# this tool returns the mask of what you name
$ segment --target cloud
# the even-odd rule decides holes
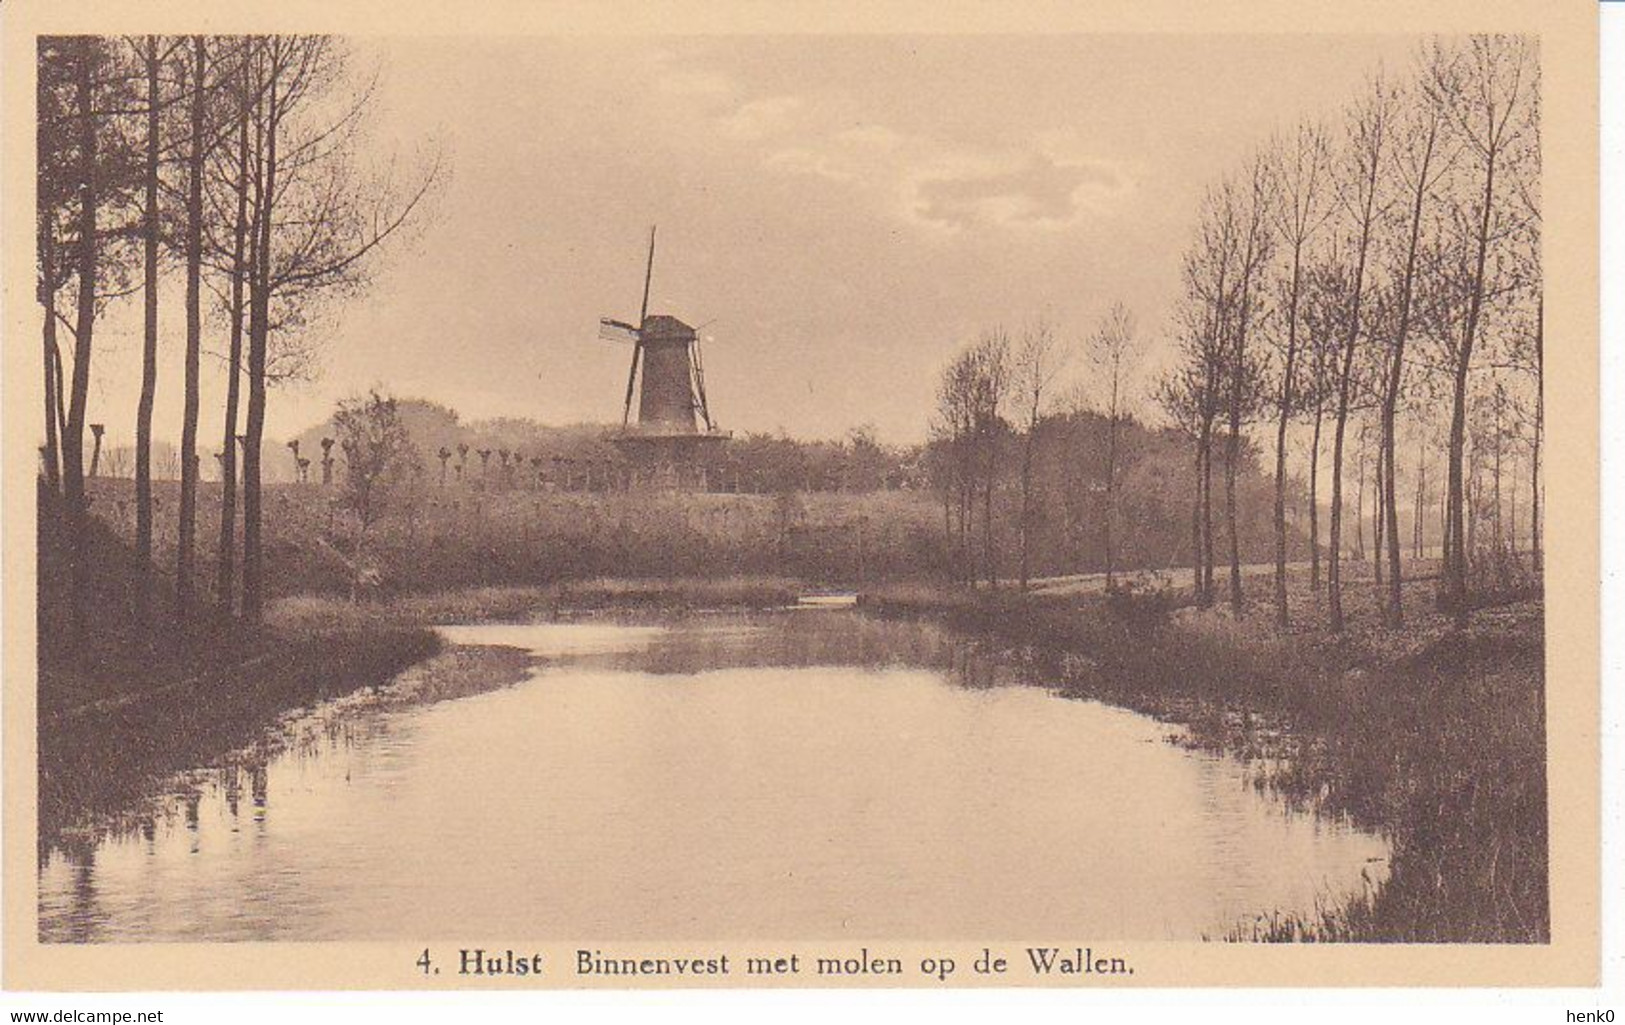
[[[1101,201],[1123,191],[1126,184],[1116,171],[1099,162],[1060,162],[1045,153],[1030,154],[1016,166],[997,170],[974,170],[957,173],[932,172],[914,180],[912,212],[921,220],[956,230],[983,223],[1005,226],[1058,227],[1073,223],[1085,209],[1097,207]]]
[[[656,81],[659,88],[668,93],[676,95],[715,98],[727,97],[733,93],[735,86],[731,78],[719,72],[704,70],[661,69]]]
[[[721,119],[722,130],[733,137],[744,140],[759,140],[771,135],[788,130],[793,124],[794,116],[801,104],[800,100],[793,96],[772,96],[746,102]]]
[[[934,230],[955,232],[978,226],[1006,230],[1053,230],[1074,225],[1085,215],[1113,210],[1131,186],[1119,165],[1099,159],[1087,138],[1074,129],[1050,129],[995,147],[970,145],[930,131],[902,131],[875,119],[857,94],[841,88],[817,88],[791,93],[778,90],[756,91],[722,65],[702,65],[659,50],[642,63],[652,72],[656,88],[671,104],[671,116],[692,125],[694,138],[710,137],[769,173],[818,179],[862,197],[887,214]]]
[[[859,175],[852,169],[842,166],[839,160],[827,154],[822,154],[808,148],[794,147],[769,153],[763,160],[763,166],[796,174],[816,176],[839,182],[852,182],[859,180]]]

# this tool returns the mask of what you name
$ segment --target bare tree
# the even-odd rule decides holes
[[[122,293],[126,269],[119,257],[118,241],[132,237],[124,214],[134,185],[133,154],[124,136],[124,115],[138,107],[119,49],[100,36],[43,37],[38,44],[40,113],[39,168],[41,298],[48,326],[45,333],[48,438],[53,416],[58,453],[46,452],[48,478],[58,456],[70,584],[71,627],[76,633],[83,629],[87,579],[88,500],[85,489],[84,438],[88,414],[90,373],[97,319],[105,302]],[[64,325],[72,336],[72,376],[65,376],[55,327]],[[71,288],[74,311],[71,320],[56,308],[56,297]]]
[[[1156,401],[1173,425],[1192,442],[1194,461],[1192,477],[1191,556],[1193,576],[1192,590],[1197,599],[1205,604],[1204,571],[1211,564],[1204,543],[1204,516],[1207,494],[1205,475],[1207,460],[1206,438],[1210,437],[1215,404],[1205,392],[1209,376],[1200,357],[1201,333],[1197,331],[1186,335],[1182,342],[1187,357],[1162,377],[1156,388]]]
[[[1417,263],[1427,201],[1450,169],[1450,155],[1440,151],[1444,112],[1435,95],[1425,90],[1413,90],[1403,97],[1406,114],[1397,123],[1391,161],[1397,182],[1404,190],[1408,212],[1394,326],[1381,397],[1381,472],[1383,479],[1382,502],[1385,513],[1388,571],[1385,622],[1397,627],[1403,620],[1396,459],[1396,414],[1400,400],[1408,337],[1410,333]]]
[[[937,392],[937,411],[933,426],[935,449],[941,456],[935,461],[936,475],[943,489],[945,543],[953,554],[956,574],[961,582],[974,584],[975,576],[970,555],[970,534],[974,503],[974,421],[975,365],[970,350],[957,354],[942,371]]]
[[[1135,344],[1135,320],[1133,314],[1119,301],[1112,308],[1089,342],[1090,361],[1106,392],[1105,408],[1108,419],[1105,484],[1106,506],[1103,526],[1106,582],[1108,592],[1115,590],[1115,549],[1117,510],[1119,432],[1126,379],[1138,358],[1140,352]]]
[[[188,69],[189,109],[187,140],[184,244],[185,278],[185,347],[183,367],[183,411],[181,449],[181,484],[179,501],[176,574],[176,614],[184,630],[189,618],[193,588],[198,474],[197,434],[200,403],[199,387],[202,320],[201,297],[204,226],[203,182],[207,157],[214,144],[213,127],[206,118],[210,86],[207,80],[208,50],[203,35],[191,37],[191,61]]]
[[[1024,430],[1020,481],[1021,503],[1019,530],[1019,587],[1025,592],[1029,585],[1031,534],[1034,526],[1033,477],[1034,457],[1047,397],[1056,377],[1066,362],[1067,352],[1059,345],[1055,331],[1042,318],[1025,329],[1014,352],[1013,369],[1014,390],[1020,402]]]
[[[261,455],[273,330],[306,321],[322,296],[353,294],[365,286],[368,257],[405,227],[443,175],[438,157],[428,164],[417,184],[400,194],[389,179],[362,181],[355,146],[372,94],[370,83],[354,84],[342,41],[327,36],[277,36],[265,38],[255,50],[253,61],[260,88],[256,90],[253,195],[255,237],[250,290],[247,357],[248,393],[244,471],[243,615],[257,622],[263,604]]]
[[[993,500],[999,474],[998,446],[1006,424],[1002,416],[1011,384],[1011,346],[1008,334],[1001,327],[983,333],[971,350],[976,368],[973,414],[973,430],[981,451],[980,467],[983,487],[983,575],[990,588],[997,588],[998,580],[994,528]]]
[[[1262,155],[1255,155],[1248,170],[1245,196],[1239,199],[1238,216],[1242,225],[1238,257],[1240,271],[1231,326],[1233,337],[1228,354],[1229,387],[1228,394],[1229,430],[1226,447],[1226,517],[1230,554],[1230,586],[1232,611],[1239,615],[1244,604],[1235,492],[1243,424],[1256,409],[1258,381],[1256,356],[1247,348],[1249,332],[1260,312],[1260,291],[1256,284],[1261,269],[1267,264],[1273,245],[1268,208],[1270,191],[1268,166]]]
[[[1342,333],[1341,325],[1347,310],[1345,297],[1348,283],[1343,269],[1336,261],[1332,247],[1326,247],[1326,252],[1305,274],[1303,318],[1307,341],[1308,377],[1301,383],[1299,399],[1312,426],[1309,456],[1308,493],[1311,572],[1311,591],[1318,594],[1322,585],[1321,562],[1322,547],[1319,520],[1319,488],[1323,430],[1328,404],[1335,402]]]
[[[1453,199],[1451,218],[1463,255],[1463,313],[1458,333],[1449,345],[1453,387],[1447,489],[1449,528],[1444,570],[1444,603],[1459,625],[1466,624],[1468,568],[1465,535],[1464,447],[1466,439],[1468,380],[1486,301],[1497,288],[1498,265],[1490,257],[1516,230],[1525,213],[1507,200],[1516,196],[1517,166],[1507,166],[1538,131],[1533,97],[1538,88],[1534,43],[1524,38],[1507,36],[1473,36],[1457,51],[1441,53],[1431,66],[1426,86],[1450,114],[1453,132],[1466,158],[1469,187]]]
[[[1361,319],[1372,238],[1387,201],[1381,171],[1386,157],[1394,105],[1393,89],[1379,74],[1350,112],[1340,160],[1339,199],[1344,213],[1347,244],[1352,247],[1352,274],[1348,291],[1346,319],[1337,374],[1337,398],[1333,446],[1332,488],[1328,552],[1328,594],[1329,628],[1340,633],[1344,625],[1341,584],[1342,484],[1345,430],[1351,406],[1357,344],[1361,336]]]
[[[353,516],[356,528],[349,559],[353,575],[352,600],[362,588],[378,583],[378,569],[372,562],[369,543],[374,525],[409,493],[420,464],[408,430],[400,415],[396,398],[375,392],[340,402],[333,416],[334,428],[347,459],[340,503]]]
[[[151,469],[152,424],[157,372],[159,304],[159,253],[161,238],[159,197],[161,156],[165,145],[160,128],[166,101],[161,90],[161,74],[177,49],[174,43],[149,34],[133,45],[144,75],[145,139],[142,184],[143,197],[141,231],[143,250],[143,337],[141,386],[135,430],[136,533],[135,541],[139,578],[136,614],[146,621],[151,612],[153,531]]]
[[[972,554],[972,530],[977,499],[982,501],[982,577],[996,587],[997,573],[994,557],[993,496],[998,476],[998,448],[1005,425],[1002,414],[1012,382],[1012,357],[1009,337],[1001,328],[982,332],[976,341],[959,351],[944,369],[939,383],[937,419],[933,430],[938,446],[947,450],[946,462],[941,465],[945,489],[952,489],[958,513],[958,561],[964,581],[974,587],[978,577]],[[945,522],[950,520],[945,505]]]
[[[1317,125],[1306,123],[1298,127],[1290,142],[1276,139],[1272,156],[1272,178],[1279,200],[1270,207],[1276,229],[1291,255],[1285,286],[1285,340],[1276,406],[1277,412],[1274,508],[1275,550],[1275,602],[1277,624],[1286,628],[1290,619],[1286,582],[1287,548],[1286,511],[1286,451],[1288,422],[1297,412],[1298,401],[1300,302],[1302,298],[1306,250],[1333,211],[1325,190],[1328,154],[1324,131]]]
[[[250,144],[250,124],[257,101],[254,50],[258,43],[246,41],[242,44],[231,86],[236,138],[234,150],[228,154],[230,165],[223,174],[232,207],[229,249],[224,255],[229,294],[225,304],[228,321],[227,389],[224,409],[221,460],[222,491],[216,589],[218,612],[226,619],[234,613],[235,592],[237,491],[237,441],[243,370],[245,291],[253,275],[249,238],[258,235],[250,211],[251,175],[255,153]]]
[[[1197,371],[1199,379],[1187,382],[1186,392],[1197,401],[1196,438],[1200,503],[1199,573],[1194,592],[1204,607],[1213,601],[1215,551],[1212,538],[1212,446],[1214,425],[1226,399],[1232,346],[1232,319],[1235,313],[1236,280],[1240,275],[1240,237],[1242,232],[1232,186],[1210,189],[1204,199],[1196,240],[1182,263],[1185,305],[1182,311],[1186,357]]]

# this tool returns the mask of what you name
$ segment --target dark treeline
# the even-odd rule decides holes
[[[426,399],[400,398],[397,412],[408,432],[428,483],[491,488],[601,490],[639,484],[663,483],[690,489],[752,493],[856,491],[914,487],[922,480],[917,451],[881,444],[870,427],[860,425],[840,440],[805,440],[755,432],[737,436],[674,476],[670,470],[663,479],[633,478],[634,468],[610,439],[610,432],[601,424],[552,425],[517,417],[464,421],[455,410]],[[330,481],[343,475],[344,453],[337,443],[332,421],[309,428],[287,442],[288,456],[276,459],[267,471],[281,481]]]
[[[366,285],[376,249],[410,223],[441,174],[433,160],[404,188],[387,174],[375,174],[362,155],[371,88],[340,41],[326,36],[43,37],[38,45],[38,297],[43,313],[44,438],[41,477],[53,500],[41,510],[60,518],[62,564],[42,569],[42,589],[61,598],[42,614],[61,614],[64,640],[83,632],[93,549],[86,479],[100,473],[104,434],[133,438],[133,445],[108,454],[110,467],[134,476],[135,619],[150,626],[162,608],[182,638],[203,626],[258,619],[263,606],[264,424],[270,389],[304,363],[312,327],[336,300],[354,296]],[[92,409],[90,384],[99,320],[115,302],[140,304],[142,366],[140,400],[134,410]],[[216,449],[225,482],[217,540],[199,537],[200,445]],[[165,469],[180,480],[170,564],[156,564],[154,480]],[[206,352],[228,368],[228,392],[223,409],[203,410],[199,395],[200,364]],[[155,445],[151,432],[156,407],[171,403],[182,411],[179,447]],[[158,380],[160,346],[181,351],[183,372],[178,381]],[[177,338],[160,333],[160,309],[179,298],[185,327]],[[200,580],[196,565],[200,546],[217,544],[214,579]]]
[[[1013,581],[1024,590],[1035,576],[1101,572],[1113,588],[1118,570],[1167,570],[1189,562],[1195,549],[1188,526],[1188,458],[1184,432],[1176,428],[1149,426],[1129,411],[1129,377],[1139,353],[1134,317],[1119,304],[1081,347],[1081,361],[1048,324],[1036,323],[1014,337],[1002,330],[987,331],[961,351],[942,372],[932,439],[920,457],[938,499],[947,560],[955,579],[972,586]],[[1272,539],[1267,527],[1270,491],[1253,442],[1238,433],[1234,449],[1235,551],[1243,561],[1263,561]],[[1297,525],[1307,501],[1290,481],[1283,493],[1293,514],[1288,535],[1293,553],[1306,554],[1308,534]],[[1073,362],[1083,363],[1081,379],[1059,388]]]
[[[774,496],[794,527],[803,496],[896,492],[882,517],[912,522],[929,514],[940,527],[929,540],[909,536],[908,559],[893,558],[889,574],[984,579],[1007,579],[1129,568],[1164,570],[1189,560],[1181,480],[1186,447],[1178,430],[1146,426],[1123,411],[1112,417],[1109,387],[1098,412],[1075,394],[1064,410],[1044,408],[1023,427],[1001,418],[984,455],[980,439],[939,436],[922,445],[887,445],[865,426],[838,440],[805,440],[759,433],[741,435],[685,467],[647,467],[627,460],[601,425],[552,426],[517,418],[463,422],[455,411],[424,399],[399,399],[397,414],[409,439],[417,503],[439,500],[441,488],[491,492],[605,494],[629,489]],[[330,420],[292,439],[279,463],[279,479],[337,486],[348,479],[342,433]],[[1243,438],[1238,465],[1238,501],[1242,514],[1240,546],[1249,562],[1265,559],[1271,535],[1264,525],[1271,493],[1252,441]],[[1119,372],[1125,372],[1133,322],[1119,309],[1091,350],[1117,354]],[[748,571],[843,579],[853,568],[844,564],[783,566],[753,555]],[[1294,525],[1303,517],[1303,487],[1288,489]],[[1293,554],[1307,555],[1307,532],[1294,530]],[[994,530],[983,529],[990,510]]]

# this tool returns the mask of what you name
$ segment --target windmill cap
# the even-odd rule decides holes
[[[690,340],[696,337],[696,329],[673,316],[657,314],[650,316],[645,320],[642,335],[645,342],[653,338],[664,338]]]

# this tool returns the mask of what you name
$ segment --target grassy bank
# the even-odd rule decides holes
[[[1549,937],[1548,908],[1542,604],[1521,594],[1476,610],[1466,631],[1456,631],[1434,610],[1432,582],[1411,583],[1406,590],[1407,625],[1381,627],[1370,582],[1356,578],[1346,593],[1349,628],[1341,637],[1325,633],[1319,597],[1300,579],[1292,587],[1299,626],[1285,632],[1274,627],[1272,606],[1257,599],[1239,619],[1223,608],[1193,609],[1187,595],[1164,589],[1113,596],[1025,597],[1011,593],[950,595],[919,589],[877,592],[870,605],[885,614],[934,614],[958,629],[985,636],[1072,696],[1101,699],[1186,725],[1186,743],[1249,758],[1256,784],[1295,805],[1347,818],[1390,839],[1393,850],[1389,879],[1366,896],[1304,920],[1261,910],[1255,921],[1238,924],[1230,939],[1539,942]]]
[[[439,649],[435,634],[413,626],[343,622],[319,631],[287,631],[275,626],[247,635],[213,637],[214,644],[168,648],[136,666],[56,661],[41,666],[39,737],[39,814],[41,841],[46,843],[62,826],[86,817],[121,810],[147,793],[164,777],[182,769],[211,762],[256,740],[268,725],[288,711],[384,681]]]

